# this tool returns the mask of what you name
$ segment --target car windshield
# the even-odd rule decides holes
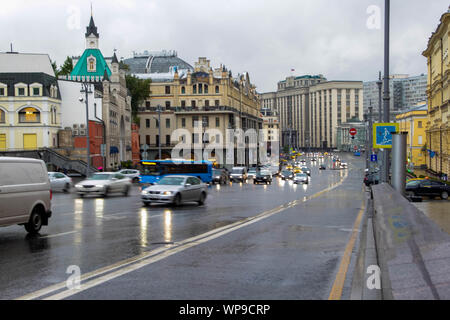
[[[185,179],[182,177],[165,177],[159,181],[158,185],[182,185]]]
[[[307,167],[303,167],[300,169],[308,171],[309,169]]]
[[[299,173],[295,176],[298,177],[306,177],[307,175],[303,173]]]
[[[236,174],[240,174],[244,171],[241,169],[234,169],[233,168],[232,173]]]
[[[95,174],[93,175],[89,178],[86,180],[110,180],[113,176],[113,174]]]
[[[256,171],[256,169],[252,168],[251,170],[250,168],[248,172],[251,173],[255,173]]]
[[[216,169],[213,169],[213,175],[220,175],[221,173],[221,171]]]
[[[407,186],[415,186],[419,185],[422,181],[417,180],[415,181],[411,181],[407,183]]]
[[[264,176],[268,175],[272,175],[271,174],[270,172],[266,170],[262,170],[260,173],[260,175]]]
[[[289,171],[283,171],[282,174],[285,175],[289,175],[292,173]]]

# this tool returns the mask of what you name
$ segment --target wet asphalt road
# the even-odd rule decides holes
[[[177,208],[161,205],[141,206],[138,187],[134,187],[129,197],[113,196],[106,198],[89,198],[79,199],[73,194],[54,194],[52,204],[53,216],[48,227],[43,227],[40,236],[28,237],[22,227],[16,226],[0,229],[0,299],[14,299],[60,283],[64,285],[60,289],[44,291],[42,295],[33,295],[28,297],[82,299],[307,299],[327,299],[336,276],[339,265],[363,200],[362,183],[364,162],[360,159],[344,155],[350,166],[348,170],[336,171],[318,171],[319,164],[308,164],[312,170],[310,185],[296,185],[276,179],[272,185],[234,184],[227,186],[211,186],[205,206],[200,207],[194,204]],[[72,265],[79,266],[82,275],[91,276],[81,285],[82,291],[66,291],[65,283],[70,275],[65,271]],[[103,273],[98,270],[116,264],[115,268]],[[240,224],[257,215],[262,219]],[[349,295],[347,284],[343,298]],[[326,192],[321,192],[331,186],[336,188]],[[234,223],[236,229],[227,229]],[[201,235],[198,239],[185,240]]]

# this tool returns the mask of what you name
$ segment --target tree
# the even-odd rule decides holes
[[[132,115],[135,120],[137,115],[139,106],[147,99],[150,93],[150,89],[151,79],[140,79],[135,76],[131,75],[126,75],[126,85],[131,95],[131,99]]]
[[[56,61],[52,61],[51,64],[56,77],[57,78],[59,74],[59,71],[57,67]]]
[[[71,57],[67,56],[67,57],[64,63],[61,67],[58,73],[58,75],[68,75],[72,72],[73,68],[73,61]]]

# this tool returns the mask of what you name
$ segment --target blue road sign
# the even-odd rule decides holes
[[[378,158],[377,160],[377,154],[372,154],[371,157],[371,162],[377,162]]]
[[[373,125],[373,134],[374,140],[373,142],[374,148],[388,148],[386,149],[392,148],[392,134],[399,131],[399,124],[395,123],[377,123]]]

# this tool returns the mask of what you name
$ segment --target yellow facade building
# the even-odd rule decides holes
[[[9,52],[0,54],[0,151],[34,150],[45,147],[57,147],[57,137],[61,124],[60,113],[61,99],[56,78],[52,68],[49,56],[45,54],[24,54]]]
[[[407,143],[407,154],[408,164],[411,168],[416,167],[420,167],[426,165],[426,150],[423,150],[426,143],[426,126],[428,119],[428,108],[426,104],[420,106],[414,107],[396,116],[397,123],[399,123],[399,128],[400,132],[408,132]]]
[[[427,143],[426,145],[427,151],[427,167],[437,173],[450,174],[450,128],[449,124],[450,118],[449,104],[450,94],[450,66],[449,49],[450,27],[450,10],[442,15],[439,25],[428,41],[427,49],[422,54],[427,58],[428,72],[428,83],[427,87],[428,105],[428,116],[426,136]]]

